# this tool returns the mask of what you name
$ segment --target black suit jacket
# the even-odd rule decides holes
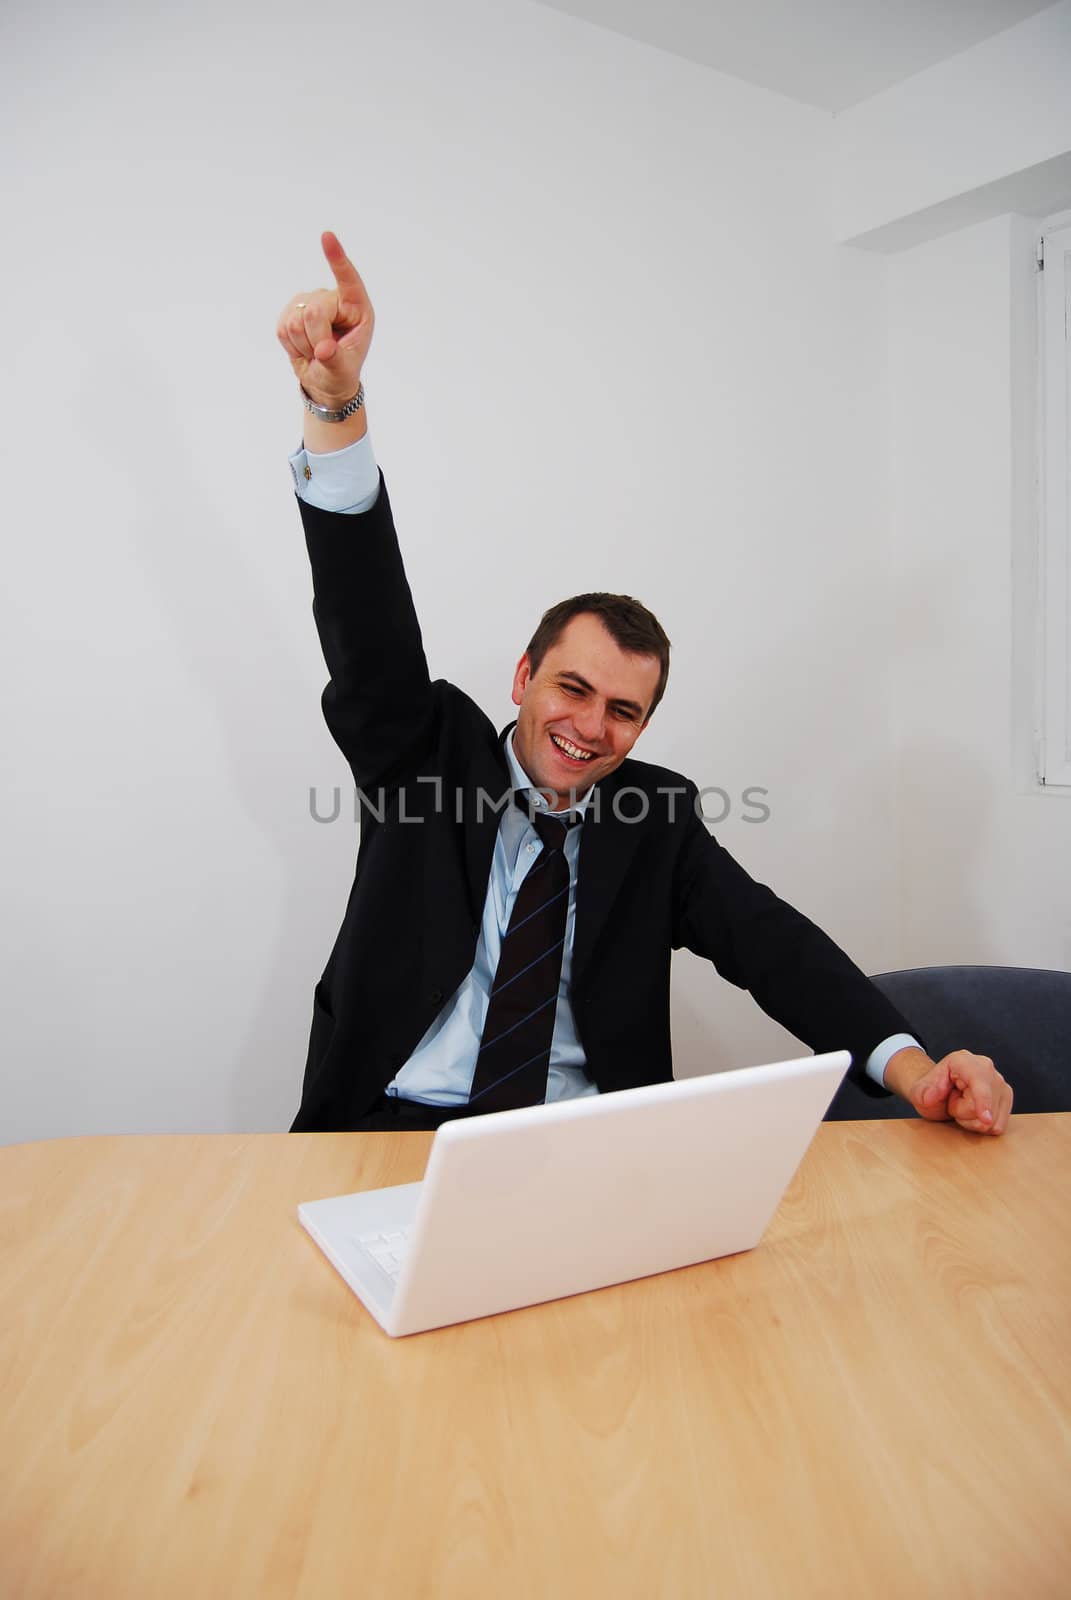
[[[345,1129],[369,1111],[473,965],[503,798],[511,785],[501,735],[469,697],[447,681],[431,682],[383,481],[375,507],[357,517],[323,512],[298,499],[312,568],[315,618],[330,678],[322,700],[325,717],[364,798],[356,874],[341,929],[316,991],[303,1095],[294,1130]],[[763,1009],[816,1051],[846,1048],[853,1053],[852,1077],[869,1093],[884,1094],[862,1071],[869,1052],[885,1037],[910,1027],[844,953],[816,926],[751,877],[709,834],[695,810],[696,784],[667,769],[628,759],[593,791],[580,843],[571,999],[588,1073],[604,1092],[671,1078],[670,969],[672,951],[683,946],[711,960],[723,977],[750,991]]]

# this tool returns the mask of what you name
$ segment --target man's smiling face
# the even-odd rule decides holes
[[[536,672],[532,673],[527,652],[517,665],[511,697],[519,709],[514,739],[515,754],[536,787],[553,794],[558,808],[568,805],[571,791],[578,796],[618,767],[625,759],[646,724],[661,672],[657,656],[632,654],[621,649],[596,615],[584,612],[572,618],[557,641],[549,647]]]

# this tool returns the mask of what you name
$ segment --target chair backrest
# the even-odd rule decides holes
[[[1071,971],[964,965],[913,969],[876,975],[872,980],[908,1020],[934,1060],[960,1047],[991,1057],[1014,1090],[1014,1113],[1071,1111]],[[911,1108],[898,1097],[874,1099],[847,1082],[837,1093],[826,1120],[841,1120],[913,1115]]]

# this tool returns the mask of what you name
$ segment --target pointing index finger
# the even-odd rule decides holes
[[[368,298],[364,285],[355,267],[349,259],[336,235],[330,231],[325,231],[320,238],[324,254],[331,268],[340,292],[340,297],[350,302],[357,300],[366,302]]]

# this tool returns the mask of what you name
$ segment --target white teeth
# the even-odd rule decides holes
[[[586,761],[592,759],[593,752],[583,750],[561,737],[551,734],[552,741],[569,756],[574,759]]]

